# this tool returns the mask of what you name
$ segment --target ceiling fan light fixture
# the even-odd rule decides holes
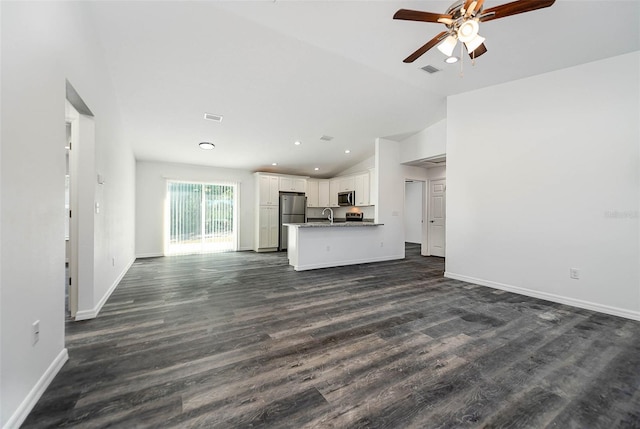
[[[458,62],[459,60],[460,59],[456,56],[449,56],[443,61],[448,64],[453,64]]]
[[[448,37],[444,39],[444,41],[437,46],[437,49],[441,52],[448,57],[451,57],[455,48],[457,44],[457,39],[453,35],[449,35]]]
[[[457,31],[458,38],[461,42],[465,43],[469,42],[474,39],[477,35],[479,30],[479,26],[478,21],[471,19],[464,21],[460,26]]]
[[[485,38],[479,35],[476,35],[476,37],[470,41],[465,43],[468,52],[470,53],[476,50],[479,46],[483,44],[485,40]]]

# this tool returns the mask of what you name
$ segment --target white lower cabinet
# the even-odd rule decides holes
[[[259,210],[258,223],[257,245],[255,251],[270,251],[277,250],[278,246],[279,229],[278,208],[277,206],[260,206]]]

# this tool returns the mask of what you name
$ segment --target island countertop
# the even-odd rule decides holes
[[[312,228],[343,227],[367,227],[380,226],[385,224],[370,222],[366,222],[336,222],[332,223],[328,222],[315,222],[299,223],[295,223],[283,224],[289,227],[304,228]]]
[[[297,271],[376,262],[394,259],[398,259],[400,255],[392,253],[384,247],[389,232],[383,224],[368,221],[333,222],[324,221],[320,222],[296,223],[288,223],[288,254],[289,264]]]

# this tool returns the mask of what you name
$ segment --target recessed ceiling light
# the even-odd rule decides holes
[[[349,154],[351,151],[348,149],[347,148],[344,152],[346,153],[344,154]]]
[[[319,170],[319,167],[315,167],[314,170],[317,171]]]
[[[451,57],[447,57],[444,61],[448,64],[453,64],[459,61],[459,58],[456,56],[449,56]]]
[[[270,165],[274,166],[277,166],[278,164],[275,162]]]
[[[295,145],[299,145],[302,143],[299,141],[295,141],[294,143]]]
[[[216,147],[215,146],[213,143],[209,142],[200,142],[199,145],[200,148],[204,150],[212,150]]]

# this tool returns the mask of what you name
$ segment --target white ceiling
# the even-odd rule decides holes
[[[446,117],[446,96],[604,58],[640,49],[640,1],[581,1],[559,0],[550,8],[483,23],[479,30],[489,51],[472,65],[466,56],[461,77],[461,64],[447,65],[438,49],[433,49],[411,65],[402,63],[403,59],[446,27],[440,24],[392,20],[395,10],[406,8],[441,13],[452,3],[447,1],[262,1],[102,1],[89,2],[124,119],[125,133],[138,160],[154,160],[325,177],[329,177],[373,155],[375,137],[403,138]],[[204,112],[224,115],[222,124],[203,120]],[[212,151],[199,150],[197,142],[212,141],[218,146]],[[420,69],[428,63],[443,70],[431,75]],[[506,2],[486,0],[485,9]],[[320,141],[322,134],[334,137],[330,142]]]

